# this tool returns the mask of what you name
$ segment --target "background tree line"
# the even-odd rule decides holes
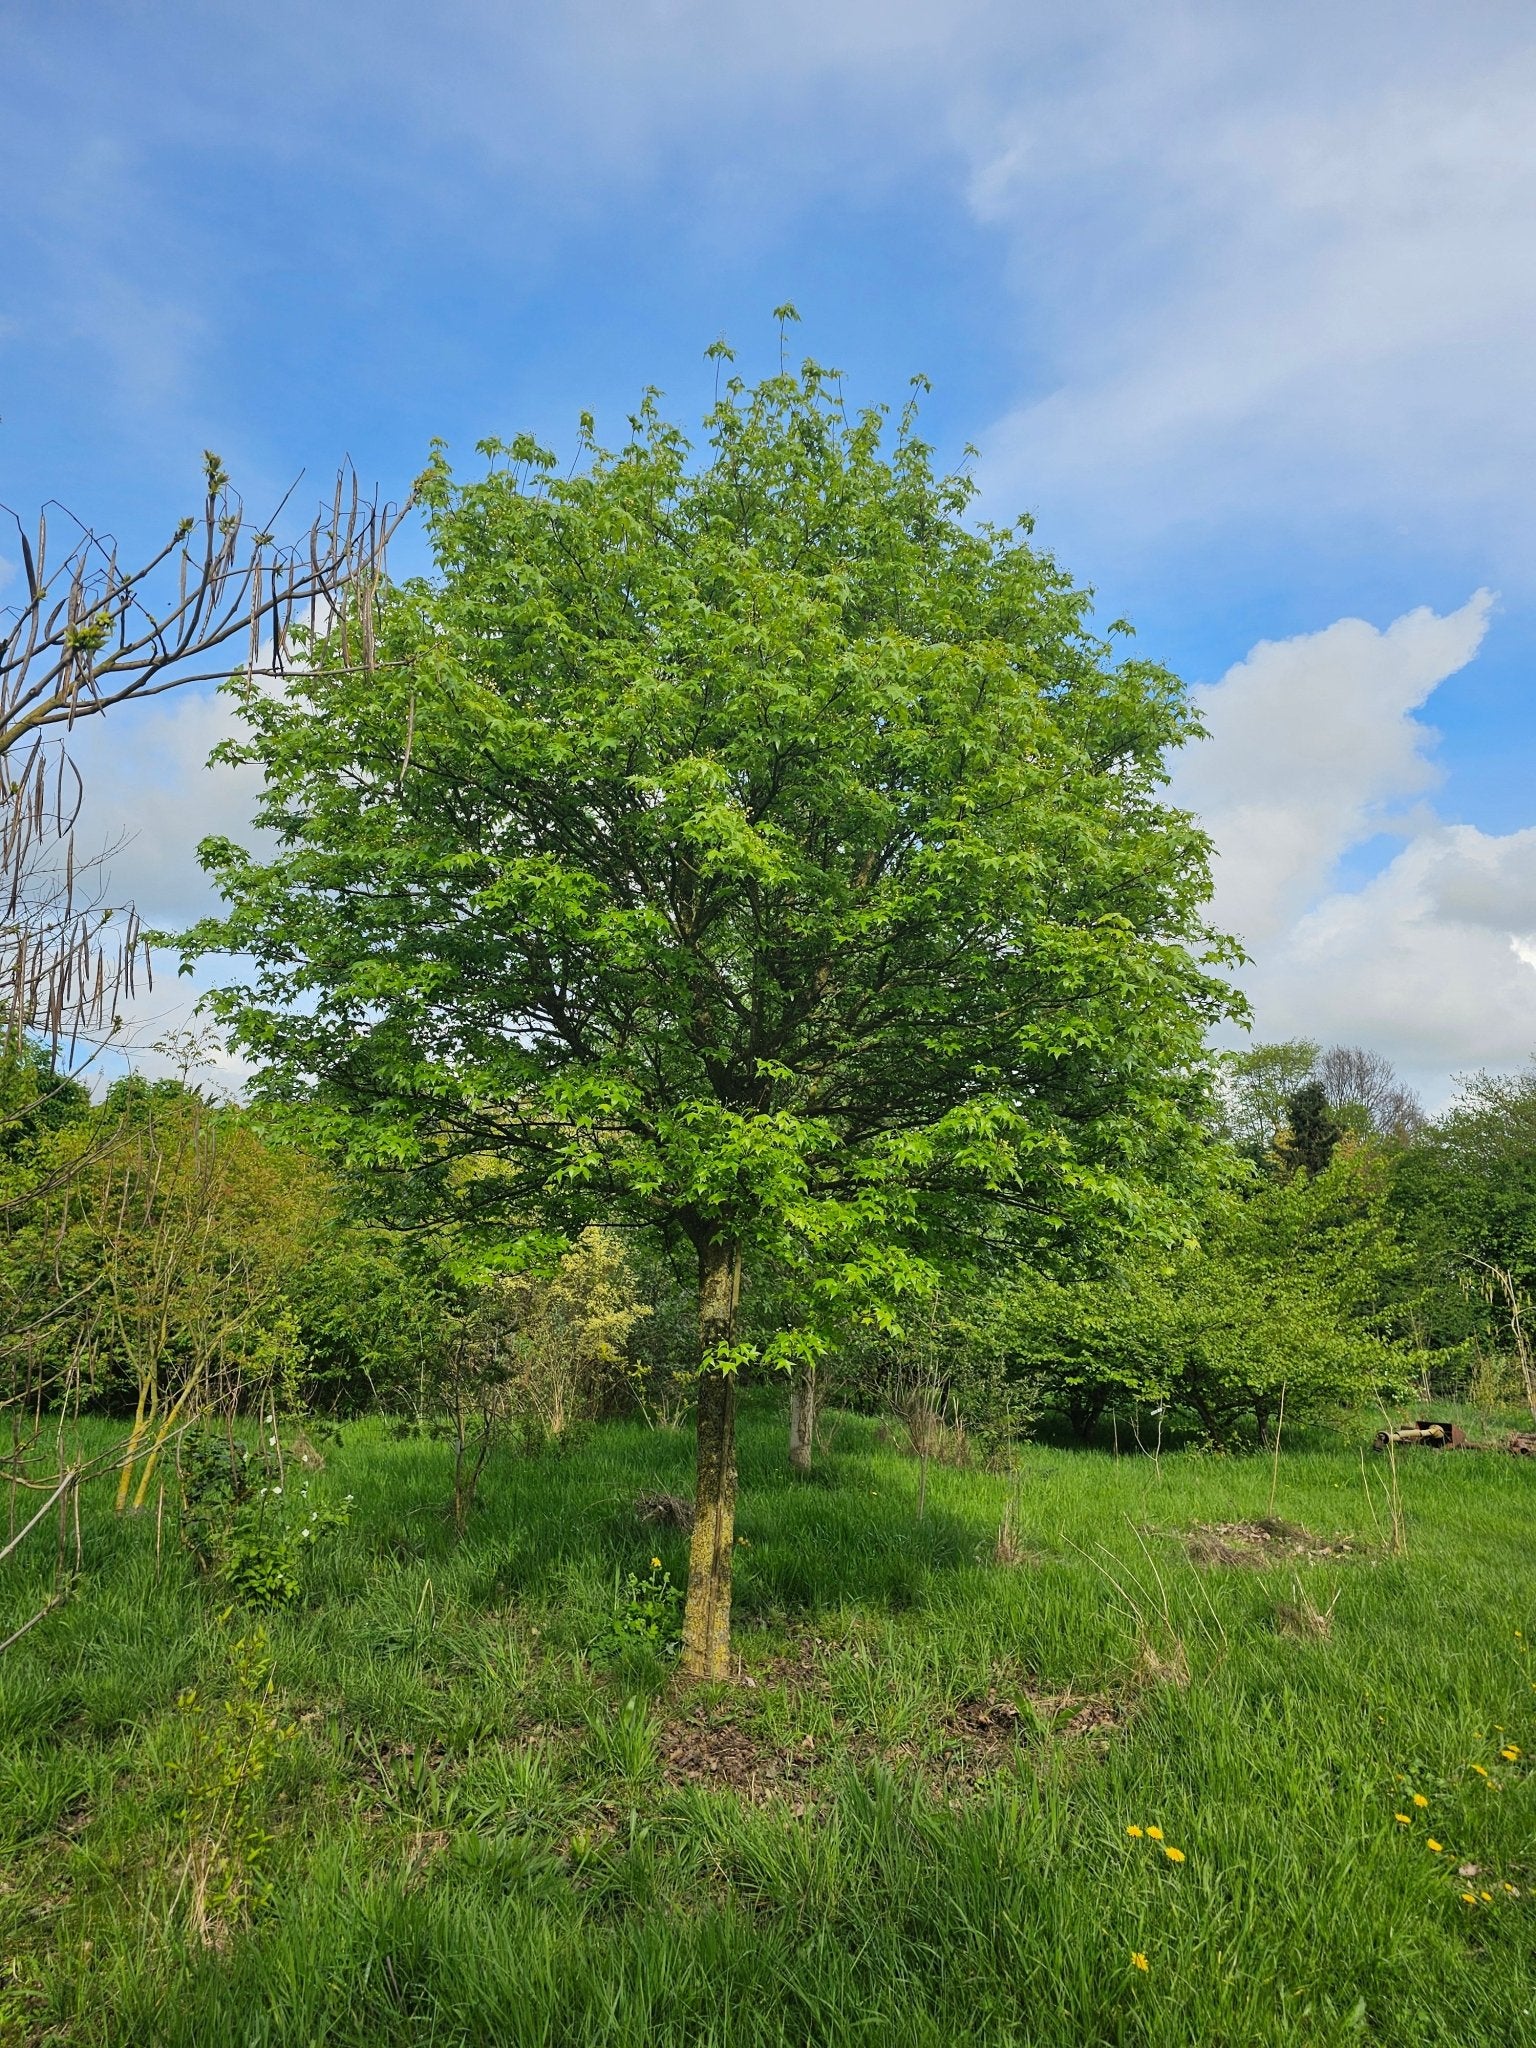
[[[160,1451],[180,1415],[248,1406],[261,1388],[321,1416],[385,1412],[451,1438],[462,1465],[455,1512],[468,1513],[475,1476],[496,1444],[543,1445],[608,1412],[637,1410],[674,1425],[690,1403],[699,1359],[690,1276],[638,1238],[595,1227],[515,1270],[486,1259],[470,1237],[379,1223],[343,1172],[252,1109],[210,1100],[194,1080],[119,1080],[94,1100],[35,1047],[0,1073],[7,1122],[0,1152],[0,1318],[13,1454],[65,1399],[132,1419],[134,1457],[122,1470],[123,1500],[144,1499]],[[1207,1176],[1187,1234],[1175,1245],[1126,1242],[1112,1262],[1074,1274],[1022,1263],[951,1285],[902,1333],[856,1332],[822,1364],[823,1398],[958,1419],[974,1442],[1006,1442],[1051,1414],[1082,1437],[1157,1409],[1221,1442],[1271,1424],[1284,1391],[1291,1419],[1327,1418],[1392,1391],[1518,1397],[1510,1294],[1490,1276],[1507,1274],[1521,1303],[1536,1285],[1536,1074],[1473,1077],[1441,1116],[1405,1119],[1385,1060],[1316,1058],[1303,1070],[1293,1045],[1226,1056],[1220,1119],[1207,1138]],[[1301,1164],[1283,1100],[1266,1125],[1253,1097],[1280,1069],[1295,1081],[1290,1103],[1308,1109],[1302,1072],[1369,1073],[1392,1115],[1373,1129],[1370,1102],[1329,1092],[1330,1157]],[[742,1330],[767,1334],[796,1316],[794,1275],[766,1268],[742,1303]]]

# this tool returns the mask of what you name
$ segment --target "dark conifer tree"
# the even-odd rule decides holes
[[[1319,1081],[1313,1080],[1305,1083],[1288,1098],[1287,1109],[1289,1132],[1288,1152],[1293,1163],[1314,1174],[1324,1171],[1331,1162],[1334,1150],[1343,1134],[1343,1129],[1330,1108],[1324,1087]]]

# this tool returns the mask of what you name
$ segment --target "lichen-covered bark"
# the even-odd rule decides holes
[[[791,1381],[789,1421],[789,1464],[794,1471],[807,1472],[811,1471],[815,1405],[815,1370],[813,1364],[807,1363],[796,1368]]]
[[[696,1680],[723,1679],[729,1675],[731,1579],[736,1477],[734,1429],[736,1401],[735,1375],[706,1367],[700,1381],[697,1408],[697,1477],[681,1665],[683,1675]],[[734,1246],[713,1242],[700,1247],[699,1325],[706,1359],[732,1336],[740,1266]]]

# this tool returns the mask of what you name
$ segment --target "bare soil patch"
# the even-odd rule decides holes
[[[1044,1740],[1077,1742],[1099,1757],[1107,1748],[1109,1738],[1125,1719],[1124,1710],[1108,1700],[1073,1694],[1026,1693],[1022,1700],[990,1689],[985,1696],[956,1703],[928,1741],[907,1743],[881,1753],[885,1762],[904,1765],[922,1777],[938,1797],[949,1799],[976,1791]]]
[[[1191,1561],[1197,1565],[1261,1567],[1278,1563],[1317,1562],[1356,1554],[1359,1545],[1348,1536],[1318,1537],[1299,1525],[1271,1517],[1249,1521],[1195,1525],[1185,1543]]]
[[[807,1803],[805,1781],[817,1760],[814,1738],[808,1735],[796,1747],[770,1741],[750,1720],[731,1711],[700,1706],[678,1716],[664,1726],[658,1752],[664,1781],[671,1786],[694,1785],[729,1790],[752,1805],[776,1798],[789,1799],[796,1813],[803,1813]]]
[[[1331,1635],[1333,1611],[1338,1597],[1337,1591],[1326,1607],[1320,1607],[1298,1586],[1296,1600],[1279,1602],[1275,1609],[1275,1626],[1278,1633],[1305,1641],[1324,1641]]]
[[[839,1645],[806,1636],[751,1674],[743,1673],[740,1703],[683,1709],[665,1724],[658,1750],[666,1783],[720,1786],[755,1804],[782,1797],[800,1814],[814,1804],[819,1770],[834,1759],[857,1763],[877,1761],[918,1774],[941,1798],[973,1790],[1043,1740],[1075,1742],[1099,1754],[1130,1714],[1128,1705],[1104,1697],[1044,1690],[1007,1671],[985,1693],[957,1702],[929,1733],[893,1744],[835,1715],[832,1733],[783,1741],[762,1729],[751,1693],[768,1684],[826,1699],[831,1692],[824,1661]]]
[[[877,1761],[918,1774],[942,1797],[973,1790],[1016,1761],[1022,1749],[1044,1737],[1086,1741],[1098,1750],[1122,1723],[1125,1714],[1110,1701],[1071,1694],[1030,1696],[1022,1707],[1012,1698],[991,1691],[983,1698],[958,1703],[929,1738],[884,1745],[864,1730],[842,1729],[824,1746],[809,1734],[790,1746],[769,1739],[750,1717],[701,1707],[668,1723],[659,1750],[664,1781],[670,1785],[702,1785],[729,1790],[752,1805],[783,1799],[798,1816],[815,1804],[817,1768],[833,1756],[855,1762]]]
[[[838,1646],[818,1637],[805,1636],[796,1639],[788,1650],[771,1658],[758,1674],[747,1674],[745,1682],[752,1684],[779,1684],[790,1690],[824,1692],[827,1688],[823,1665],[827,1654]]]
[[[990,1691],[984,1698],[962,1702],[942,1722],[944,1742],[963,1753],[968,1769],[1003,1762],[1032,1734],[1070,1740],[1105,1736],[1120,1726],[1125,1718],[1125,1710],[1106,1698],[1067,1693],[1026,1692],[1022,1707],[1016,1698]]]
[[[960,1703],[943,1722],[944,1728],[980,1748],[1000,1742],[1013,1743],[1033,1731],[1069,1738],[1083,1736],[1121,1725],[1125,1712],[1106,1698],[1074,1694],[1070,1690],[1060,1694],[1028,1692],[1022,1709],[1015,1698],[990,1692],[983,1698]]]

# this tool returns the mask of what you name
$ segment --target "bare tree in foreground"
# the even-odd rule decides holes
[[[209,453],[201,517],[181,520],[164,546],[137,568],[124,567],[115,541],[52,506],[29,528],[14,512],[25,586],[19,603],[0,610],[0,1074],[24,1064],[41,1039],[56,1089],[68,1088],[82,1042],[90,1052],[118,1036],[123,1005],[150,964],[135,911],[111,903],[103,854],[81,861],[74,842],[84,789],[66,742],[77,720],[188,685],[223,679],[236,667],[281,674],[297,640],[320,632],[361,668],[374,663],[373,605],[385,573],[385,549],[407,509],[363,499],[351,469],[340,471],[332,496],[297,540],[281,543],[273,530],[288,501],[264,524],[249,519],[218,458]],[[57,1522],[55,1584],[43,1607],[0,1645],[4,1649],[65,1597],[72,1579],[65,1552],[73,1510],[74,1568],[79,1566],[78,1487],[85,1478],[119,1470],[126,1491],[145,1426],[142,1386],[139,1418],[127,1442],[86,1459],[69,1437],[81,1394],[78,1356],[38,1375],[39,1337],[74,1298],[62,1278],[37,1327],[29,1314],[0,1325],[0,1414],[9,1430],[9,1533],[1,1561],[35,1528]],[[108,1131],[79,1152],[67,1174],[11,1175],[0,1189],[0,1259],[8,1239],[113,1143]],[[172,1427],[190,1422],[206,1376],[193,1379],[153,1441],[160,1452]],[[24,1087],[13,1104],[0,1092],[0,1145],[31,1110]],[[18,1516],[18,1496],[45,1494],[41,1510]],[[39,1470],[29,1452],[51,1447],[50,1469]],[[143,1503],[148,1467],[133,1499]]]
[[[134,914],[108,906],[76,860],[73,833],[83,790],[62,741],[77,721],[133,700],[224,677],[237,665],[281,673],[298,629],[335,633],[344,658],[369,667],[374,659],[373,605],[385,570],[385,548],[406,510],[365,499],[350,468],[340,472],[332,496],[298,539],[280,544],[273,530],[288,501],[265,523],[249,519],[218,458],[208,453],[202,517],[182,519],[165,544],[137,569],[122,565],[116,542],[55,508],[45,508],[31,529],[13,512],[26,584],[20,603],[0,611],[0,1003],[5,1007],[0,1053],[33,1031],[53,1045],[110,1029],[140,967],[147,966]]]

